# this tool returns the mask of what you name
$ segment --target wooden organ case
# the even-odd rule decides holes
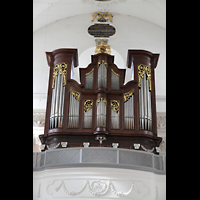
[[[155,92],[154,69],[156,68],[159,55],[143,50],[128,50],[127,63],[127,67],[131,69],[131,75],[132,79],[124,85],[125,73],[126,69],[119,69],[114,63],[114,56],[103,53],[91,56],[91,63],[85,68],[79,68],[80,78],[81,85],[73,79],[73,75],[74,67],[78,67],[78,62],[77,49],[69,49],[58,49],[51,52],[46,52],[47,61],[50,68],[49,81],[47,100],[45,124],[44,134],[38,135],[44,147],[43,151],[50,149],[69,147],[83,147],[85,143],[92,147],[116,147],[130,149],[136,149],[156,153],[156,149],[160,144],[162,138],[157,137],[156,107]]]

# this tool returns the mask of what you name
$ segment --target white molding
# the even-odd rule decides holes
[[[135,200],[156,200],[160,199],[165,200],[166,198],[166,175],[160,175],[154,174],[150,172],[145,172],[136,170],[122,169],[109,168],[89,167],[83,168],[69,168],[51,169],[40,172],[33,172],[33,199],[49,200],[53,199],[56,200],[65,199],[69,199],[80,200],[84,198],[93,200],[94,199],[112,199]]]

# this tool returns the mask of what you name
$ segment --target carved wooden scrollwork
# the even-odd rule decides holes
[[[76,100],[80,101],[80,93],[76,91],[71,87],[70,88],[70,93],[74,96]]]
[[[99,103],[102,99],[103,101],[106,105],[107,107],[107,100],[104,98],[98,98],[96,101],[96,105],[97,107]]]
[[[119,113],[119,100],[111,100],[111,107],[118,115]]]
[[[84,113],[88,111],[92,108],[93,104],[93,100],[86,100],[88,99],[84,100]]]
[[[67,63],[63,62],[62,63],[56,64],[54,67],[53,71],[53,75],[52,88],[54,88],[55,80],[55,78],[58,74],[59,68],[60,70],[60,74],[64,75],[63,76],[63,86],[67,85],[66,84],[66,80],[67,68]]]
[[[130,92],[124,93],[124,102],[128,101],[133,94],[134,92],[134,88],[129,91]]]
[[[151,92],[151,67],[146,65],[141,64],[139,65],[138,66],[138,75],[139,81],[138,82],[138,86],[141,87],[141,78],[144,78],[144,73],[146,70],[147,80],[149,80],[149,89]]]

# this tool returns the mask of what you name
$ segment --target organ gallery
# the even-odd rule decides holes
[[[159,147],[162,138],[157,136],[156,104],[155,93],[155,70],[160,55],[144,50],[137,50],[129,49],[127,53],[127,63],[126,67],[131,69],[131,80],[124,84],[126,69],[120,69],[115,65],[114,56],[106,53],[99,53],[95,55],[91,55],[91,61],[86,68],[79,68],[80,80],[80,84],[73,78],[74,68],[78,66],[78,54],[77,49],[63,48],[50,52],[46,52],[47,62],[50,68],[45,123],[44,134],[39,135],[42,145],[42,151],[59,148],[83,147],[104,147],[134,149],[156,153],[156,147]]]

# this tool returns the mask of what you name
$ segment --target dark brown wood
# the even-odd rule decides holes
[[[79,68],[80,78],[81,85],[71,78],[71,65],[73,60],[75,68],[78,66],[78,58],[76,49],[58,49],[51,52],[46,52],[47,62],[50,68],[46,113],[45,126],[44,134],[39,136],[42,144],[46,144],[45,151],[47,148],[47,144],[50,148],[61,142],[68,141],[68,147],[79,147],[83,146],[83,142],[90,142],[90,146],[100,146],[99,140],[95,140],[97,135],[106,136],[106,140],[100,145],[106,147],[112,147],[112,143],[119,142],[119,148],[124,148],[133,149],[133,143],[139,143],[148,149],[158,146],[163,138],[157,137],[156,107],[155,92],[154,69],[156,68],[159,54],[153,54],[150,52],[143,50],[128,50],[127,62],[127,66],[129,69],[133,63],[134,65],[134,79],[125,84],[124,83],[126,69],[119,69],[114,63],[114,56],[103,53],[91,56],[91,63],[85,68]],[[53,68],[57,64],[63,62],[67,62],[67,71],[65,91],[64,110],[63,126],[60,128],[49,129],[49,123],[51,107],[52,91]],[[137,66],[140,64],[151,66],[152,92],[151,91],[152,99],[152,123],[153,129],[152,131],[142,130],[139,129],[139,100],[138,77],[138,71]],[[68,122],[70,87],[80,93],[79,128],[68,128]],[[128,92],[134,88],[134,125],[135,129],[124,129],[124,93]],[[107,111],[106,126],[105,128],[97,127],[97,113],[96,100],[101,97],[106,98],[107,100]],[[98,88],[98,70],[97,66],[99,60],[104,60],[108,63],[107,72],[107,88]],[[92,124],[92,128],[83,128],[84,118],[84,99],[93,99]],[[111,129],[111,108],[110,104],[111,100],[120,100],[119,113],[119,129]],[[85,74],[91,71],[94,67],[94,78],[93,89],[85,89]],[[119,90],[111,90],[111,68],[119,75]],[[60,144],[57,148],[62,148]]]

